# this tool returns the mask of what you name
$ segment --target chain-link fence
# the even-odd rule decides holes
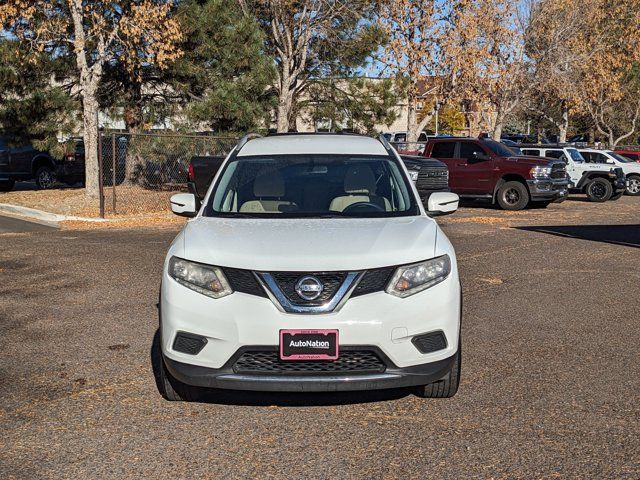
[[[194,156],[225,156],[237,142],[237,138],[193,135],[143,134],[114,133],[101,135],[99,153],[101,173],[103,206],[102,216],[140,214],[167,210],[169,206],[169,198],[174,193],[187,191],[188,171],[189,163]]]

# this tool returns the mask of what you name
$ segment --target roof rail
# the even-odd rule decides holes
[[[236,153],[250,140],[254,138],[258,138],[262,137],[262,135],[255,133],[249,133],[241,138],[238,143],[235,150]]]
[[[390,155],[395,157],[395,150],[393,146],[392,146],[384,135],[385,134],[379,134],[378,139],[383,145],[386,150]]]

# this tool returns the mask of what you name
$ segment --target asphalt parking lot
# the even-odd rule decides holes
[[[108,230],[20,230],[19,226],[0,228],[0,419],[0,478],[364,478],[640,478],[640,320],[640,198],[627,198],[598,205],[573,199],[548,208],[511,213],[472,205],[440,221],[457,250],[464,292],[462,384],[456,398],[445,400],[422,400],[405,391],[316,395],[213,392],[199,403],[171,403],[163,400],[155,388],[152,345],[157,326],[156,304],[163,257],[176,229]]]

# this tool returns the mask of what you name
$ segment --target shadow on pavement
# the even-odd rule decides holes
[[[624,225],[586,225],[564,226],[536,226],[514,227],[519,230],[545,233],[562,237],[574,238],[625,246],[635,248],[640,248],[640,225],[636,224],[628,224]]]
[[[17,182],[12,190],[13,191],[40,191],[36,186],[35,182],[30,181],[28,182]],[[50,190],[61,190],[80,189],[84,188],[81,183],[77,183],[70,185],[63,183],[58,183]]]
[[[371,391],[339,392],[318,392],[310,393],[235,391],[231,390],[198,388],[196,396],[198,402],[228,405],[253,406],[280,406],[285,407],[342,405],[366,403],[400,399],[411,394],[411,389],[394,389]],[[161,391],[159,374],[162,360],[160,350],[160,337],[159,330],[155,331],[150,351],[150,355],[154,377],[159,396]]]

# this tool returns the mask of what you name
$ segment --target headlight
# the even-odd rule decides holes
[[[445,255],[420,263],[399,267],[396,271],[392,279],[386,289],[386,293],[401,297],[407,297],[431,287],[445,280],[451,271],[451,263],[448,255]]]
[[[220,298],[228,295],[234,293],[221,269],[217,267],[189,261],[174,256],[170,258],[168,271],[169,275],[179,283],[184,286],[204,295],[214,298]]]
[[[551,167],[547,167],[538,166],[531,168],[530,173],[531,177],[534,178],[541,178],[550,176],[551,172]]]

